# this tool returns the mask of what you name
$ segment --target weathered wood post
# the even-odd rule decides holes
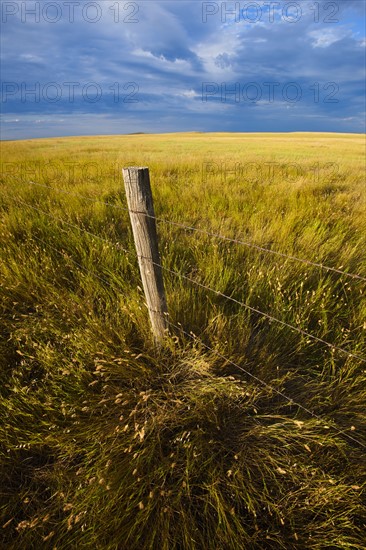
[[[129,212],[141,276],[154,338],[157,345],[161,344],[167,331],[168,326],[167,319],[167,308],[164,285],[159,252],[153,201],[149,176],[149,169],[145,167],[129,167],[122,170]]]

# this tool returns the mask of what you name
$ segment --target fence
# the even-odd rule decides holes
[[[178,227],[186,231],[204,234],[210,237],[245,246],[272,255],[311,266],[349,278],[366,282],[366,277],[266,248],[254,243],[232,238],[213,232],[155,216],[149,178],[148,168],[130,168],[123,170],[128,208],[114,204],[36,182],[30,181],[28,184],[59,192],[129,212],[136,247],[136,251],[153,333],[157,345],[162,345],[170,328],[193,340],[198,341],[205,349],[209,350],[260,384],[270,388],[273,392],[321,422],[327,424],[349,439],[363,447],[366,446],[348,433],[294,400],[205,343],[194,334],[185,330],[170,320],[165,295],[163,276],[164,271],[185,280],[194,285],[234,303],[270,321],[285,327],[344,355],[366,363],[366,358],[337,346],[298,327],[251,306],[181,273],[164,266],[160,259],[156,228],[156,221]],[[120,245],[86,230],[86,229],[55,216],[18,198],[12,198],[17,203],[38,212],[53,220],[89,235],[108,244],[129,255],[129,250]],[[119,292],[112,284],[98,274],[87,269],[70,257],[72,263],[116,291]],[[63,256],[63,252],[33,234],[34,239]]]

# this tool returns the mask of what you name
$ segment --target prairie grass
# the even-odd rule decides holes
[[[364,136],[333,134],[206,134],[194,133],[34,140],[3,143],[0,197],[1,283],[0,400],[0,540],[3,548],[30,550],[37,547],[55,550],[91,548],[111,550],[365,549],[366,512],[365,493],[366,363],[323,345],[168,272],[164,273],[170,320],[195,338],[173,329],[162,350],[153,347],[123,191],[121,167],[149,166],[157,217],[183,223],[366,277],[366,210]],[[162,265],[360,356],[366,357],[366,282],[158,221]],[[314,412],[313,417],[296,404]]]

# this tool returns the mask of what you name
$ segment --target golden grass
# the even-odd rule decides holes
[[[122,166],[149,166],[157,216],[210,230],[366,277],[366,209],[364,175],[364,136],[340,134],[186,134],[61,138],[3,143],[0,200],[1,279],[0,400],[1,541],[5,548],[95,548],[103,550],[292,549],[364,549],[365,513],[365,363],[319,344],[169,273],[164,274],[171,321],[196,334],[212,351],[178,331],[167,339],[165,348],[157,352],[151,338],[127,213],[121,174]],[[366,356],[366,306],[364,282],[243,246],[158,222],[162,262],[168,267],[360,356]],[[276,389],[322,418],[322,422],[280,397]],[[216,351],[269,385],[265,387],[224,359]],[[84,229],[111,242],[112,246],[86,233]],[[80,232],[56,219],[81,227]],[[128,256],[112,243],[128,248]]]

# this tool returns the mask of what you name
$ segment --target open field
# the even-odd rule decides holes
[[[154,349],[143,299],[121,176],[122,166],[149,166],[157,216],[249,242],[282,253],[366,277],[366,235],[365,136],[351,134],[188,134],[110,136],[2,142],[0,297],[0,477],[0,542],[7,549],[193,550],[286,549],[365,549],[366,511],[366,363],[302,335],[170,273],[164,273],[170,319],[197,339],[174,330],[162,350]],[[366,282],[362,280],[157,221],[163,265],[362,358],[366,358]],[[248,375],[221,356],[238,364]]]

